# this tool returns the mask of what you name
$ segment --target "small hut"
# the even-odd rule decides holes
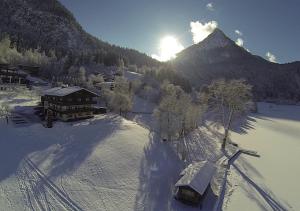
[[[181,177],[177,183],[175,185],[175,199],[179,200],[185,203],[193,205],[197,205],[201,202],[204,197],[205,193],[206,193],[216,169],[216,166],[212,163],[208,161],[200,161],[202,162],[197,162],[189,165],[187,168],[182,171],[180,175]]]

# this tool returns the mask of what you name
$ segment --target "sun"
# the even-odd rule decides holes
[[[167,61],[175,58],[177,53],[178,53],[184,49],[183,45],[173,36],[169,36],[169,35],[162,38],[159,45],[159,55],[152,55],[152,57],[160,61]]]

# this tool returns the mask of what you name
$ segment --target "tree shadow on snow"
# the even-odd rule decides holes
[[[102,141],[106,138],[112,135],[120,126],[122,119],[117,116],[109,117],[104,119],[93,121],[86,120],[75,124],[68,130],[63,134],[60,135],[64,136],[64,142],[60,144],[59,148],[51,152],[54,154],[51,164],[51,168],[47,175],[51,178],[56,178],[61,175],[70,173],[78,168],[89,156],[98,145]],[[38,160],[37,165],[47,159],[42,153],[39,153],[41,157],[35,160]]]
[[[214,162],[218,161],[217,160],[221,155],[220,146],[222,135],[221,133],[213,129],[206,125],[203,127],[199,128],[192,132],[187,135],[185,139],[186,143],[186,148],[189,162],[193,162],[197,161],[208,160]]]
[[[237,165],[233,163],[232,165],[237,172],[238,172],[251,188],[252,189],[247,188],[247,186],[242,185],[242,187],[251,199],[255,201],[258,206],[263,210],[267,210],[267,209],[264,205],[259,198],[255,197],[257,192],[272,209],[273,210],[283,211],[287,211],[288,210],[280,201],[270,190],[265,187],[261,187],[257,184],[242,171]],[[253,192],[253,188],[256,192],[254,194]]]
[[[239,152],[236,155],[229,159],[228,164],[226,168],[225,173],[224,181],[221,194],[220,195],[220,201],[219,205],[216,210],[222,210],[224,201],[225,199],[225,194],[227,190],[227,179],[229,171],[232,168],[237,171],[240,176],[244,179],[246,183],[241,183],[241,187],[247,194],[250,199],[254,201],[259,206],[261,210],[268,210],[268,207],[265,207],[265,205],[261,199],[257,197],[257,192],[264,200],[272,209],[272,210],[281,211],[286,211],[288,210],[270,190],[265,187],[261,187],[257,184],[245,173],[244,172],[239,166],[240,166],[241,164],[243,169],[247,170],[251,169],[251,171],[256,175],[254,176],[262,177],[262,175],[250,164],[244,159],[242,159],[240,155],[243,153]],[[240,159],[239,165],[235,164],[235,162],[239,157],[239,161]],[[225,154],[225,156],[230,157],[229,156]]]
[[[36,151],[43,150],[54,144],[47,141],[42,140],[37,137],[33,137],[34,134],[31,134],[27,131],[32,129],[43,130],[42,126],[32,125],[27,127],[23,127],[17,128],[11,126],[12,123],[10,121],[9,125],[4,124],[0,124],[1,137],[0,138],[0,182],[13,174],[15,174],[21,161],[29,154]],[[1,119],[2,123],[5,120]]]
[[[249,116],[243,117],[235,121],[232,126],[234,132],[236,132],[240,134],[246,134],[248,130],[255,129],[255,124],[257,121],[257,119],[261,120],[270,121],[275,121],[272,119],[279,119],[295,121],[300,121],[300,106],[290,105],[280,105],[269,103],[258,103],[258,112],[256,113],[251,113]]]
[[[80,165],[90,154],[97,145],[99,143],[114,132],[120,125],[121,118],[109,116],[103,119],[95,120],[86,120],[75,123],[67,123],[59,122],[55,123],[53,129],[45,128],[39,124],[33,124],[26,127],[13,127],[5,124],[3,119],[0,119],[1,123],[0,128],[2,135],[0,139],[0,182],[13,174],[16,174],[20,164],[24,158],[29,156],[35,163],[38,166],[45,161],[49,161],[48,157],[53,157],[50,171],[48,176],[55,177],[73,170],[80,166]]]
[[[149,144],[144,148],[145,156],[141,162],[141,167],[139,177],[140,182],[137,195],[136,193],[135,210],[140,210],[151,211],[162,210],[166,211],[171,210],[181,210],[176,208],[175,201],[173,198],[173,194],[174,184],[176,183],[183,165],[180,165],[181,162],[176,154],[170,146],[169,143],[160,141],[159,137],[153,133],[149,134],[150,138]]]

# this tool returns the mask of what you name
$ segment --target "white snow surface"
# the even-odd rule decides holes
[[[25,125],[27,127],[7,125],[2,119],[0,127],[2,134],[0,141],[0,161],[1,165],[0,182],[0,204],[2,210],[18,210],[45,209],[49,206],[55,210],[70,209],[70,201],[74,201],[82,210],[177,210],[172,194],[172,189],[180,172],[180,163],[173,151],[165,144],[156,140],[148,130],[141,127],[135,123],[113,115],[109,115],[75,123],[55,123],[54,128],[48,129],[39,124]],[[49,188],[49,184],[38,178],[38,173],[32,170],[28,164],[22,160],[28,157],[58,188],[62,192],[67,196],[67,202],[62,201],[58,195]]]
[[[0,119],[0,204],[0,210],[89,210],[93,211],[144,210],[162,211],[175,210],[197,210],[200,208],[187,206],[173,199],[173,190],[183,166],[173,148],[167,143],[163,142],[152,132],[136,123],[113,114],[99,115],[92,119],[69,123],[55,122],[53,129],[44,128],[41,123],[28,118],[33,111],[32,106],[36,103],[38,98],[31,100],[31,96],[14,95],[3,100],[10,103],[11,107],[17,109],[13,115],[26,120],[25,124],[14,124],[11,120],[7,126],[5,119]],[[207,206],[209,211],[212,206],[213,200]]]
[[[69,123],[56,122],[51,130],[46,128],[31,115],[34,111],[33,106],[39,101],[39,97],[27,91],[18,93],[5,95],[1,94],[0,103],[9,103],[10,107],[15,109],[12,116],[27,120],[25,124],[13,124],[11,120],[7,126],[5,119],[0,119],[0,210],[104,210],[135,210],[172,211],[199,210],[199,207],[189,207],[173,199],[173,190],[183,166],[174,149],[170,144],[161,141],[149,128],[155,124],[152,120],[151,115],[154,106],[139,98],[135,99],[136,103],[134,109],[138,112],[132,117],[137,123],[112,114],[100,115],[92,119]],[[257,151],[262,157],[258,158],[242,154],[232,164],[226,178],[223,206],[223,210],[300,210],[300,206],[298,198],[300,187],[299,183],[300,173],[299,163],[300,157],[300,144],[299,140],[300,130],[300,106],[288,106],[260,103],[258,107],[260,113],[251,115],[240,131],[231,134],[231,139],[244,148]],[[208,160],[215,163],[222,155],[219,149],[222,134],[208,126],[197,129],[186,137],[186,141],[188,156],[187,161],[194,162]],[[212,210],[216,199],[215,193],[220,192],[220,184],[226,170],[218,167],[211,189],[208,193],[207,200],[202,209],[205,211]]]
[[[237,142],[241,147],[256,151],[262,157],[258,158],[243,154],[240,155],[231,167],[231,172],[227,183],[232,187],[227,190],[227,197],[228,201],[224,203],[223,210],[233,211],[236,210],[253,211],[260,210],[300,210],[300,203],[299,199],[300,189],[300,185],[299,181],[300,175],[300,167],[299,163],[300,159],[300,106],[295,106],[279,105],[264,103],[259,103],[258,108],[258,114],[254,114],[249,117],[243,131],[237,133],[233,133],[231,137],[233,141]]]

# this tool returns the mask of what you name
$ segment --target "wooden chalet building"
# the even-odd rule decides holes
[[[27,78],[27,74],[17,68],[13,67],[11,67],[7,64],[0,64],[0,90],[8,90],[18,86],[19,87],[26,87],[29,83],[29,81],[25,78]]]
[[[41,100],[45,115],[50,112],[53,116],[53,118],[58,119],[64,121],[70,121],[79,119],[83,119],[93,117],[94,113],[94,109],[93,105],[97,104],[96,98],[99,97],[97,94],[83,88],[74,86],[76,87],[56,87],[48,90],[44,92],[44,96],[41,97]]]

